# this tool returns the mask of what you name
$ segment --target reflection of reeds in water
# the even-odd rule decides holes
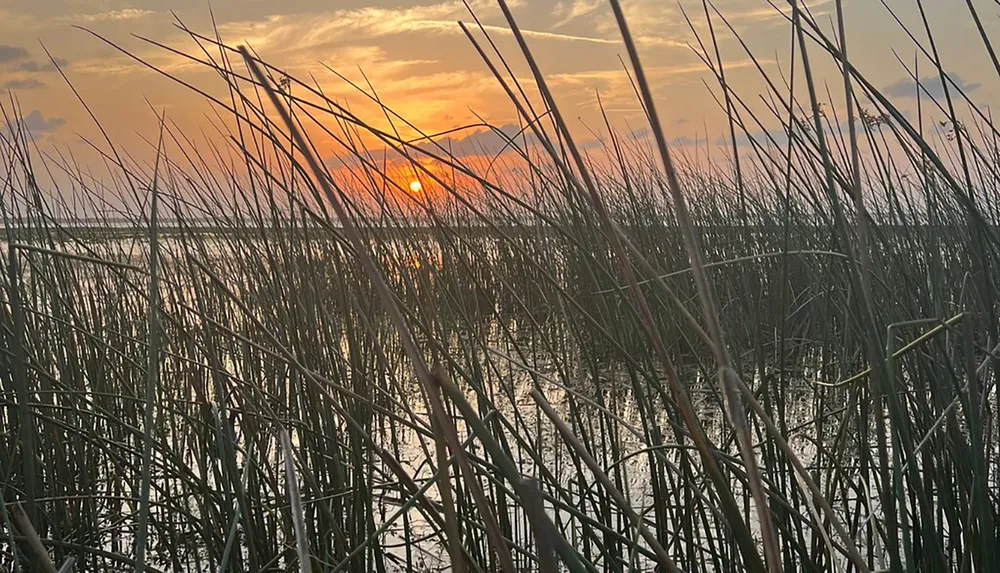
[[[414,571],[431,569],[577,571],[996,570],[997,394],[995,389],[997,244],[996,139],[987,115],[970,106],[975,134],[961,126],[953,106],[966,97],[951,84],[941,105],[955,129],[937,146],[847,64],[844,84],[864,106],[848,108],[846,133],[822,110],[806,59],[825,52],[843,65],[841,46],[791,3],[797,73],[810,89],[807,101],[788,101],[791,91],[761,68],[776,103],[773,119],[753,116],[707,48],[703,55],[719,79],[735,138],[746,138],[726,173],[669,157],[646,80],[616,1],[612,2],[628,51],[638,96],[652,119],[653,149],[609,131],[602,161],[581,156],[510,14],[504,9],[548,110],[536,114],[481,26],[468,35],[520,111],[525,131],[499,159],[482,164],[375,128],[310,87],[249,55],[192,32],[230,88],[231,102],[212,100],[230,112],[239,166],[209,163],[167,119],[155,169],[110,152],[119,187],[110,192],[71,168],[81,212],[105,212],[104,198],[115,193],[126,207],[112,220],[75,219],[59,194],[43,195],[30,170],[58,161],[32,153],[25,133],[5,134],[3,326],[3,472],[4,566],[75,561],[78,569]],[[425,192],[407,195],[380,160],[359,145],[361,132],[411,159]],[[351,168],[326,175],[304,131],[322,128],[354,153]],[[786,142],[749,136],[769,119],[785,126]],[[156,189],[163,230],[157,233],[146,207]],[[724,16],[705,11],[717,29]]]

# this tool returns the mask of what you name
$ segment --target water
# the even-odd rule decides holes
[[[383,525],[378,554],[363,551],[351,568],[383,562],[388,570],[447,570],[446,548],[424,511],[413,509],[387,524],[410,494],[370,446],[387,449],[418,488],[432,480],[436,463],[423,392],[365,278],[336,241],[255,239],[169,237],[163,240],[161,369],[153,493],[152,564],[163,570],[214,571],[228,543],[230,565],[288,567],[295,558],[276,422],[291,429],[313,555],[330,568]],[[630,563],[642,571],[654,569],[648,555],[627,550],[636,531],[562,441],[528,395],[532,388],[540,388],[651,527],[668,519],[666,542],[684,569],[714,571],[713,551],[730,561],[734,552],[713,491],[667,397],[658,392],[665,380],[625,297],[613,290],[619,279],[598,273],[589,279],[585,261],[550,237],[532,244],[544,266],[532,265],[501,241],[459,236],[458,245],[423,237],[380,242],[377,251],[419,344],[432,364],[442,364],[500,436],[520,475],[542,479],[547,513],[570,543],[601,568]],[[128,569],[137,506],[146,346],[146,273],[95,259],[143,267],[147,246],[138,238],[114,238],[54,245],[79,257],[69,260],[38,249],[23,254],[19,284],[26,322],[23,332],[41,468],[39,503],[47,519],[43,535],[118,556],[87,554],[85,568]],[[815,324],[812,311],[842,294],[804,286],[777,312],[759,316],[751,332],[742,314],[748,299],[775,304],[777,261],[744,270],[725,268],[717,273],[731,347],[737,364],[809,470],[877,567],[885,567],[886,550],[867,525],[884,521],[872,455],[878,445],[871,418],[858,421],[861,383],[830,389],[814,382],[835,383],[865,369],[855,344],[830,324]],[[666,303],[654,307],[675,363],[754,535],[759,539],[759,524],[740,478],[742,465],[717,395],[711,362]],[[757,451],[778,512],[786,502],[795,510],[780,517],[802,525],[802,544],[822,553],[823,539],[809,524],[811,507],[757,424],[753,427]],[[478,439],[467,446],[477,475],[518,548],[532,547],[532,531]],[[455,479],[467,546],[476,555],[486,543],[467,490]],[[830,261],[807,260],[792,279],[811,284]],[[5,383],[5,406],[10,417],[17,398]],[[429,485],[426,504],[441,502],[436,485]],[[783,327],[786,333],[781,368],[776,340]],[[519,567],[532,566],[525,552],[513,552]],[[187,251],[215,276],[188,264]],[[456,426],[463,441],[470,431],[460,418]],[[930,403],[940,398],[933,387],[923,394]],[[663,445],[649,449],[656,433]]]

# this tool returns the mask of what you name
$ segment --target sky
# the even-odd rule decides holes
[[[224,95],[226,86],[215,73],[141,39],[142,37],[197,56],[198,48],[176,22],[211,36],[214,22],[223,40],[230,45],[248,44],[264,59],[301,79],[313,78],[328,95],[365,111],[365,98],[325,66],[357,82],[368,81],[388,105],[429,134],[482,121],[505,127],[517,122],[516,112],[456,23],[473,20],[461,0],[338,0],[212,0],[0,0],[0,85],[6,110],[13,97],[40,147],[73,151],[85,162],[98,160],[81,140],[99,140],[96,124],[49,58],[53,58],[115,142],[141,150],[141,136],[151,140],[158,126],[152,109],[162,110],[188,133],[212,137],[214,112],[201,96],[125,56],[84,28],[210,94]],[[596,95],[598,91],[615,130],[642,130],[643,116],[619,58],[626,56],[609,4],[602,0],[516,0],[510,5],[566,116],[583,142],[598,140],[604,130]],[[708,30],[701,1],[622,0],[656,96],[664,129],[679,145],[707,135],[709,142],[726,135],[725,117],[712,93],[718,86],[691,49],[696,40],[680,12],[683,5],[701,34]],[[900,18],[926,44],[914,0],[843,0],[849,49],[856,66],[905,110],[913,108],[912,85],[905,66],[913,66],[914,46],[891,14]],[[923,0],[944,66],[980,105],[995,105],[1000,84],[963,0]],[[788,66],[789,28],[782,15],[765,0],[716,0],[714,5],[726,17],[770,75]],[[765,83],[735,37],[717,19],[713,20],[729,82],[748,104],[762,110]],[[496,5],[489,0],[469,1],[520,79],[530,75]],[[832,63],[812,47],[815,71],[837,101],[838,76]],[[974,1],[987,30],[999,39],[1000,9],[990,0]],[[807,6],[828,31],[833,28],[834,0],[814,0]],[[450,135],[454,143],[474,142],[483,135],[470,128]],[[320,142],[330,156],[338,153],[331,142]],[[930,65],[923,59],[920,76],[930,76]]]

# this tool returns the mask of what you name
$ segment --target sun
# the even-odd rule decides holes
[[[409,183],[409,189],[412,193],[417,194],[422,191],[422,185],[419,180],[414,180]]]

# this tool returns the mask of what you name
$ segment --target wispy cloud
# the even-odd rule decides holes
[[[19,79],[6,81],[0,84],[1,89],[22,90],[35,89],[45,87],[45,83],[32,78],[26,79]]]
[[[693,137],[684,135],[673,138],[668,143],[673,147],[691,147],[701,145],[706,142],[706,139],[697,137]]]
[[[56,68],[51,60],[40,62],[33,60],[29,60],[18,65],[16,69],[26,72],[43,72],[54,71]],[[68,63],[67,59],[55,58],[55,63],[62,67],[66,66]]]
[[[666,37],[673,38],[686,33],[687,27],[679,10],[676,3],[659,0],[634,0],[629,2],[622,3],[622,9],[629,24],[630,30],[635,37]],[[616,21],[613,17],[597,19],[595,25],[598,32],[607,37],[616,37],[619,33]]]
[[[275,14],[259,20],[230,22],[219,26],[222,36],[237,41],[245,41],[259,49],[295,51],[333,45],[348,39],[355,41],[411,32],[442,32],[456,26],[455,21],[465,10],[460,1],[435,4],[405,8],[383,8],[369,7],[357,9],[305,14]]]
[[[122,57],[113,57],[111,58],[93,58],[76,62],[73,67],[75,72],[79,74],[115,75],[128,74],[140,74],[148,72],[147,68],[140,64]],[[167,70],[168,66],[158,66],[160,69]]]
[[[219,26],[222,37],[235,41],[245,41],[259,50],[286,52],[306,52],[347,42],[355,43],[400,34],[458,35],[463,34],[456,21],[468,18],[468,12],[461,2],[448,1],[439,3],[405,8],[386,8],[374,7],[318,13],[273,15],[259,20],[230,22]],[[527,37],[543,40],[615,44],[619,40],[600,37],[524,29],[523,34]],[[509,30],[503,26],[485,25],[486,30],[493,33],[510,34]],[[482,11],[489,12],[488,8],[480,7]]]
[[[897,98],[916,98],[916,84],[911,78],[903,78],[885,87],[882,93]],[[921,78],[919,82],[922,88],[921,93],[936,98],[944,97],[944,88],[941,79],[937,74],[926,78]],[[954,89],[956,85],[959,90],[967,94],[981,88],[981,83],[967,82],[956,74],[946,74],[950,80],[949,88]]]
[[[620,81],[627,81],[627,76],[624,69],[620,68],[604,69],[587,70],[578,72],[549,74],[547,79],[554,84],[594,84],[602,82]],[[670,77],[708,72],[708,68],[702,62],[692,62],[694,63],[671,66],[650,66],[645,68],[648,75],[652,77]],[[735,69],[748,67],[756,65],[751,59],[726,62],[727,69]],[[772,64],[773,60],[759,60],[760,65]]]
[[[620,40],[588,36],[567,34],[521,29],[522,34],[526,37],[547,40],[569,41],[576,42],[586,42],[600,44],[620,44]],[[510,30],[504,27],[485,25],[484,29],[491,32],[499,32],[505,34],[511,34]],[[456,26],[455,32],[459,31]]]
[[[790,7],[773,5],[769,7],[758,7],[741,10],[735,8],[720,8],[726,19],[735,24],[740,23],[766,23],[774,21],[786,21],[791,19],[792,11]],[[810,3],[808,9],[813,18],[820,18],[828,13],[833,0],[820,0]]]
[[[39,62],[31,58],[31,53],[22,47],[9,45],[0,45],[0,68],[12,69],[17,71],[28,72],[40,72],[54,70],[52,62],[47,60]],[[56,62],[61,66],[67,64],[66,60],[56,58]]]
[[[20,61],[28,58],[29,54],[25,49],[20,47],[7,45],[0,45],[0,65],[7,64]]]
[[[18,120],[12,120],[7,123],[7,129],[13,131],[18,129],[18,123],[24,129],[34,134],[42,134],[54,131],[58,129],[65,124],[65,120],[60,117],[53,117],[46,119],[39,110],[34,110],[29,115]]]
[[[67,16],[64,20],[91,22],[106,22],[110,21],[115,22],[135,20],[156,14],[157,12],[150,10],[130,8],[115,10],[105,12],[90,14],[84,14],[73,16]]]
[[[636,37],[636,42],[642,46],[651,47],[689,48],[690,44],[687,42],[654,35],[645,35]]]
[[[553,25],[553,28],[558,28],[567,24],[579,18],[593,13],[601,4],[601,0],[574,0],[570,3],[560,2],[554,12],[561,19]]]
[[[522,135],[520,126],[513,124],[507,124],[498,128],[478,130],[463,136],[451,136],[437,139],[433,142],[422,143],[418,147],[437,153],[443,148],[456,157],[462,157],[474,155],[494,156],[512,150],[514,146],[522,148],[526,141],[528,145],[534,145],[538,143],[535,137],[529,134]]]

